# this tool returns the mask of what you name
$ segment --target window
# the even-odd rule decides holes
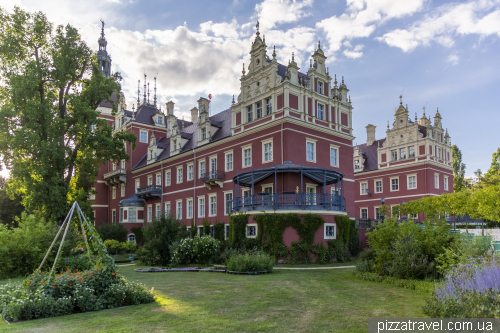
[[[187,202],[187,218],[193,218],[193,201],[192,199],[188,199]]]
[[[125,169],[125,162],[126,164],[125,160],[121,160],[121,168],[124,169]]]
[[[152,207],[153,206],[149,205],[147,207],[147,222],[151,222],[152,220]]]
[[[251,204],[252,197],[250,195],[250,190],[242,190],[243,198],[243,202],[244,206],[247,206]]]
[[[325,223],[324,226],[324,238],[327,239],[335,239],[336,237],[336,224],[332,223]]]
[[[191,164],[187,166],[188,170],[188,174],[187,176],[188,180],[193,180],[193,170],[194,168],[192,164]]]
[[[434,175],[434,180],[435,188],[438,189],[439,189],[439,175],[437,174]]]
[[[247,122],[251,122],[253,119],[253,109],[251,105],[247,107]]]
[[[269,98],[267,99],[266,100],[266,115],[270,115],[272,112],[272,100],[273,99]]]
[[[199,237],[202,237],[203,235],[203,231],[204,227],[202,226],[200,227],[198,227],[198,233]]]
[[[199,177],[204,177],[205,175],[206,170],[205,165],[205,161],[200,161],[199,164]]]
[[[140,131],[140,142],[142,142],[147,143],[148,141],[148,137],[147,132],[143,131]]]
[[[205,215],[205,198],[203,197],[198,199],[198,203],[199,209],[198,208],[199,217],[204,217]]]
[[[332,148],[331,146],[330,151],[330,160],[331,166],[338,166],[338,148]]]
[[[206,139],[206,128],[202,128],[201,133],[201,139],[204,140]]]
[[[90,192],[89,193],[89,200],[95,200],[95,188],[92,187]]]
[[[307,161],[315,162],[315,142],[310,141],[306,141],[306,157]]]
[[[360,169],[360,164],[359,160],[355,160],[354,163],[354,169]]]
[[[228,239],[229,237],[229,226],[227,223],[225,226],[225,239]]]
[[[382,188],[382,181],[380,180],[376,181],[375,182],[375,193],[382,193],[383,189]]]
[[[318,83],[318,87],[317,89],[319,94],[323,94],[323,83],[319,82]]]
[[[249,238],[255,238],[257,235],[257,224],[248,224],[247,226],[247,230],[246,237]]]
[[[165,203],[165,214],[167,217],[170,216],[171,212],[170,203],[168,202],[169,203]]]
[[[417,188],[416,175],[412,175],[414,176],[408,176],[408,189],[415,189]]]
[[[177,183],[182,183],[183,179],[183,171],[182,167],[178,167],[177,170]]]
[[[176,214],[176,218],[180,220],[181,218],[182,220],[182,202],[180,199],[178,202],[177,200],[176,206],[177,204]]]
[[[112,224],[116,224],[116,210],[112,210]]]
[[[137,193],[137,190],[140,186],[140,181],[138,178],[135,182],[135,187]]]
[[[313,205],[311,204],[315,204],[316,198],[316,188],[312,186],[306,186],[306,204]]]
[[[264,154],[264,162],[269,162],[273,160],[272,147],[272,142],[268,142],[263,144],[264,148],[263,150]]]
[[[177,148],[177,140],[174,139],[173,142],[173,150],[176,150]]]
[[[361,195],[365,195],[368,194],[368,183],[365,182],[360,184],[361,186]]]
[[[162,116],[158,116],[158,124],[162,124],[163,118]]]
[[[124,197],[125,195],[125,184],[121,184],[121,197]]]
[[[225,165],[226,167],[225,171],[229,171],[233,170],[233,154],[231,153],[229,153],[225,155],[226,161]]]
[[[155,218],[159,218],[161,214],[161,206],[160,204],[156,204],[156,207]]]
[[[262,103],[260,102],[259,101],[256,105],[256,119],[258,119],[262,117]]]
[[[438,150],[438,158],[441,159],[442,159],[442,150],[440,147]]]
[[[161,174],[159,173],[157,174],[156,175],[156,185],[161,185]]]
[[[324,117],[324,106],[320,104],[318,104],[317,109],[317,118],[322,120],[324,119],[323,115]]]
[[[116,187],[113,187],[112,190],[112,199],[116,199]]]
[[[112,163],[112,169],[113,171],[116,170],[117,166],[116,167],[116,163]]]
[[[397,150],[391,150],[391,161],[397,161]]]
[[[211,159],[210,157],[210,172],[215,175],[215,174],[217,170],[217,159],[216,157],[212,157]]]
[[[148,180],[147,178],[148,184],[147,182],[148,186],[150,185],[153,185],[153,180],[152,176],[148,176]]]
[[[414,146],[410,146],[408,149],[408,158],[412,158],[415,157],[415,153]]]
[[[123,222],[124,218],[124,209],[122,208],[120,208],[120,211],[119,222]]]
[[[247,148],[243,150],[243,159],[244,157],[243,165],[244,167],[248,167],[252,165],[251,152],[251,148]]]
[[[381,214],[380,207],[375,207],[375,215],[377,220],[380,220],[381,218]]]
[[[446,190],[447,192],[448,188],[448,177],[445,176],[444,179],[444,190]]]
[[[397,178],[392,178],[391,181],[391,191],[398,191],[399,189],[399,179]]]
[[[227,215],[231,213],[232,207],[233,194],[231,193],[225,193],[225,215]]]
[[[133,242],[135,242],[136,238],[135,240],[135,235],[133,234],[129,234],[128,237],[128,241]]]
[[[215,195],[210,197],[209,201],[210,199],[209,215],[211,216],[215,216],[216,214],[216,197]]]
[[[366,208],[361,208],[360,210],[361,214],[359,215],[361,215],[361,219],[368,219],[368,209]]]
[[[165,174],[165,182],[166,186],[169,186],[171,183],[171,173],[170,171],[166,171]]]
[[[406,159],[406,148],[400,148],[400,157],[401,161],[402,159]]]
[[[136,222],[136,218],[137,214],[136,208],[134,208],[130,207],[129,209],[128,207],[128,222]]]

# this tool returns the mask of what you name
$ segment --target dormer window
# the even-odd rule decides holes
[[[201,131],[201,139],[204,140],[206,139],[206,128],[203,128]]]
[[[318,82],[318,89],[317,89],[319,94],[323,94],[323,84],[320,82]]]
[[[173,144],[174,150],[177,149],[177,140],[173,140]]]
[[[355,169],[359,169],[360,167],[360,165],[359,160],[356,160],[354,166]]]
[[[162,124],[163,122],[163,117],[162,116],[158,116],[158,124]]]

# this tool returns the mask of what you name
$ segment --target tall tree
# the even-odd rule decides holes
[[[453,175],[453,184],[454,192],[457,192],[465,188],[465,171],[466,167],[462,160],[462,152],[456,145],[452,145],[452,153]]]
[[[500,146],[495,153],[492,154],[492,160],[491,165],[487,172],[484,174],[483,181],[487,187],[488,186],[500,185]]]
[[[11,165],[13,180],[8,189],[23,196],[23,204],[29,211],[40,210],[46,217],[60,220],[68,210],[70,201],[77,200],[90,212],[90,205],[87,201],[87,196],[96,178],[99,167],[108,160],[129,159],[123,146],[125,142],[135,143],[135,134],[120,132],[115,133],[105,120],[98,118],[97,106],[104,100],[112,103],[114,113],[118,105],[110,99],[113,94],[120,96],[120,74],[108,78],[103,75],[98,67],[96,55],[81,38],[77,29],[69,25],[53,27],[42,12],[28,13],[16,6],[11,14],[0,8],[0,157],[6,165]]]
[[[8,195],[6,190],[9,181],[12,181],[12,178],[7,179],[1,176],[0,177],[0,224],[6,224],[12,226],[17,227],[17,223],[13,217],[20,216],[24,209],[23,205],[21,204],[22,198],[20,195],[14,195],[11,197]]]

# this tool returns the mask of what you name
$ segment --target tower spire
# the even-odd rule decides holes
[[[138,93],[137,98],[137,103],[139,109],[140,99],[140,80],[138,80],[138,86],[137,95]]]
[[[259,36],[260,35],[259,28],[259,21],[257,21],[256,28],[256,35]]]
[[[146,79],[147,77],[145,73],[144,75],[144,87],[143,100],[143,104],[146,104]]]
[[[276,58],[275,46],[274,44],[273,51],[273,55],[272,53],[273,59]]]
[[[156,85],[156,77],[154,77],[154,106],[156,107],[157,102],[156,91],[157,90]]]
[[[398,96],[400,97],[400,105],[402,105],[402,95]]]
[[[104,28],[105,24],[103,20],[101,18],[100,22],[102,23],[101,34],[98,40],[99,49],[97,53],[97,58],[100,70],[101,70],[104,76],[109,77],[110,77],[111,73],[111,58],[108,54],[106,49],[107,43],[106,38],[105,40]]]
[[[147,84],[147,101],[148,105],[150,102],[150,98],[149,100],[150,95],[149,88],[149,81]]]

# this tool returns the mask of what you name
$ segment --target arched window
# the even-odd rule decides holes
[[[128,237],[128,241],[132,241],[135,242],[136,238],[135,240],[135,236],[132,232],[132,234],[129,234]]]

